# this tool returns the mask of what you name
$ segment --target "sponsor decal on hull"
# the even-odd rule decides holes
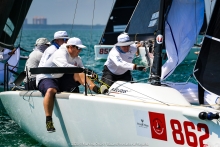
[[[116,88],[112,88],[111,91],[118,93],[127,93],[129,91],[127,90]]]
[[[134,109],[135,124],[138,137],[139,136],[148,137],[154,139],[150,141],[156,140],[156,142],[161,141],[166,141],[174,145],[202,147],[208,147],[218,145],[219,142],[218,139],[210,141],[211,134],[209,126],[207,124],[203,123],[196,122],[188,120],[180,119],[175,119],[171,117],[165,118],[165,114],[163,113],[149,111],[135,110]],[[214,132],[219,132],[220,128],[216,128]]]
[[[152,138],[162,140],[167,141],[167,133],[165,119],[165,115],[163,113],[149,112],[150,125]]]
[[[148,137],[150,138],[151,137],[150,130],[150,126],[149,128],[150,124],[148,114],[148,112],[147,111],[135,110],[134,109],[135,124],[138,137],[139,136]]]

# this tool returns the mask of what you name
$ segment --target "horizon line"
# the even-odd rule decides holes
[[[72,25],[72,24],[24,24],[25,25]],[[91,24],[73,24],[74,27],[74,25],[87,25],[91,26]],[[92,24],[95,25],[99,25],[104,26],[106,24]]]

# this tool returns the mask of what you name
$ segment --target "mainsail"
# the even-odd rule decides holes
[[[161,79],[166,79],[185,58],[192,47],[196,41],[197,35],[198,35],[203,24],[204,14],[204,0],[174,0],[170,9],[166,20],[165,21],[165,40],[166,50],[168,58],[167,62],[162,66],[162,70]]]
[[[220,28],[219,30],[220,22],[220,8],[219,10],[220,5],[220,1],[216,0],[216,2],[209,24],[203,43],[199,56],[194,69],[194,75],[198,82],[205,90],[209,91],[218,95],[220,95],[220,89],[219,91],[220,84],[220,80],[218,76],[220,75],[220,59],[219,61],[220,55],[220,48],[219,50],[220,44]]]
[[[0,3],[0,19],[1,17],[0,26],[0,47],[6,48],[9,52],[9,49],[14,49],[14,45],[21,28],[23,24],[24,20],[32,2],[32,0],[1,0]],[[4,82],[4,90],[8,90],[8,84],[9,74],[11,74],[6,71],[8,71],[8,65],[9,65],[14,68],[9,68],[9,69],[15,71],[18,69],[13,67],[16,67],[18,63],[20,55],[20,49],[17,49],[14,55],[8,58],[3,62],[7,62],[9,64],[0,63],[0,77],[1,75],[0,82]],[[12,78],[10,82],[14,81],[13,80]],[[13,76],[9,76],[12,77],[13,79]]]
[[[145,41],[149,39],[152,40],[154,40],[154,34],[157,30],[158,25],[159,13],[160,4],[160,0],[140,0],[129,22],[126,28],[125,32],[127,32],[132,40],[143,41]]]
[[[116,0],[116,1],[113,8],[108,20],[106,27],[102,36],[100,40],[99,44],[106,45],[112,45],[116,43],[117,41],[117,36],[124,31],[132,15],[139,0]]]
[[[3,47],[9,48],[13,48],[13,46],[19,33],[21,28],[23,24],[23,22],[29,9],[32,2],[32,0],[1,0],[0,3],[0,16],[1,20],[0,25],[0,45]]]

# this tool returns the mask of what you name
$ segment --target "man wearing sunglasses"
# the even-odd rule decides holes
[[[122,33],[124,34],[120,34],[117,39],[118,41],[109,53],[107,60],[104,65],[103,73],[101,81],[106,85],[110,87],[115,81],[132,81],[133,79],[131,74],[131,70],[145,70],[145,67],[137,67],[137,65],[132,63],[132,62],[137,51],[137,48],[141,46],[141,44],[136,44],[132,41],[130,41],[130,38],[127,33]]]
[[[65,74],[61,73],[62,74],[41,74],[37,75],[37,81],[38,87],[41,92],[44,96],[44,107],[46,118],[46,123],[47,131],[50,132],[55,132],[55,129],[53,125],[52,118],[52,114],[54,102],[55,93],[65,91],[70,92],[74,92],[79,93],[79,85],[85,85],[85,77],[84,73]],[[46,62],[43,67],[80,67],[84,68],[84,66],[80,57],[79,54],[83,48],[87,48],[84,46],[79,38],[73,37],[73,38],[68,39],[67,44],[64,44],[56,51],[54,53]],[[90,89],[94,91],[96,93],[101,93],[100,88],[95,85],[87,76],[86,79]],[[108,88],[106,87],[101,90],[103,91]]]
[[[58,31],[54,33],[54,38],[51,42],[51,46],[46,49],[40,61],[39,66],[39,67],[43,67],[45,63],[58,48],[59,50],[59,48],[62,44],[67,42],[69,38],[67,32],[65,31]]]
[[[23,80],[24,84],[26,90],[37,90],[36,83],[36,75],[31,74],[29,71],[30,68],[34,68],[38,67],[40,60],[45,50],[49,47],[51,43],[49,42],[47,38],[38,38],[36,41],[33,51],[31,52],[27,61],[26,62],[24,71],[28,71],[25,79]],[[28,77],[28,81],[27,79]]]

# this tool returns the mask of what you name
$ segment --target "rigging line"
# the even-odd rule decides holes
[[[135,90],[125,86],[124,84],[130,83],[134,81],[125,82],[127,81],[124,82],[126,83],[118,84],[118,85],[117,89],[118,88],[121,86],[123,86],[128,89],[135,92],[147,97],[154,100],[169,106],[170,105],[162,101],[156,99],[147,95]],[[102,83],[108,87],[111,87],[109,86],[104,83]],[[106,78],[105,79],[110,81],[112,81]],[[111,92],[110,90],[109,93]],[[137,99],[139,99],[138,97]],[[142,98],[141,100],[143,100]],[[116,83],[115,82],[115,84],[116,84]]]
[[[77,0],[75,9],[74,13],[73,22],[72,24],[70,36],[72,36],[72,32],[74,23],[76,13],[78,2],[78,0]]]
[[[142,79],[131,81],[132,82],[136,83],[142,81],[151,79],[149,78],[142,78]]]
[[[94,0],[94,4],[92,18],[92,25],[90,31],[90,41],[89,48],[87,52],[87,61],[85,62],[90,63],[89,61],[89,57],[91,57],[90,54],[91,56],[90,46],[92,46],[93,40],[93,36],[92,38],[93,34],[93,24],[94,18],[95,6],[96,0]],[[89,65],[88,63],[87,65]]]
[[[205,37],[206,37],[213,40],[220,42],[220,39],[209,35],[205,35]]]
[[[129,82],[124,82],[126,83],[118,84],[118,87],[116,87],[116,89],[120,87],[122,86],[130,90],[140,94],[149,98],[156,101],[169,106],[171,104],[168,104],[162,101],[156,99],[152,97],[147,95],[135,90],[125,86],[124,84],[131,83]],[[136,97],[135,98],[139,99],[141,98]],[[144,101],[146,101],[144,99],[140,99]],[[110,90],[109,93],[111,92]]]
[[[136,33],[135,36],[135,40],[133,41],[136,41],[138,33]],[[139,39],[139,41],[140,41],[140,40]]]
[[[192,78],[193,74],[191,74],[187,80],[186,81],[186,82],[179,84],[177,83],[173,83],[173,85],[185,85],[185,87],[187,83],[188,84],[190,79]],[[177,90],[181,93],[184,88],[183,86],[182,89]],[[166,83],[166,82],[165,81],[165,83]],[[169,83],[168,84],[169,86]]]

